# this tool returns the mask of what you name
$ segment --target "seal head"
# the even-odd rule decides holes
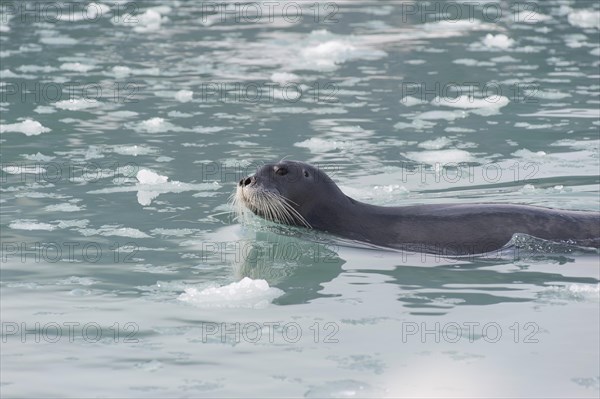
[[[238,184],[234,200],[261,217],[274,222],[311,228],[319,228],[321,224],[319,220],[314,220],[312,216],[316,214],[322,215],[325,207],[339,205],[337,199],[341,197],[347,198],[329,176],[316,167],[306,163],[295,161],[283,161],[276,163],[270,163],[260,167],[254,175],[240,180]]]

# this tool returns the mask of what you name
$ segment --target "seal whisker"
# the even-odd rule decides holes
[[[279,195],[275,193],[269,192],[268,196],[269,196],[271,201],[270,203],[276,211],[277,220],[283,222],[290,225],[293,221],[289,214],[283,205],[281,199]]]
[[[265,192],[269,198],[268,204],[272,207],[274,219],[272,220],[277,221],[281,221],[289,224],[290,220],[289,215],[285,211],[285,210],[281,205],[281,201],[277,194],[270,192]]]
[[[296,203],[279,194],[270,192],[270,196],[273,200],[273,204],[276,204],[280,211],[283,216],[284,221],[291,225],[298,224],[304,225],[304,227],[311,228],[310,224],[304,218],[290,203]]]

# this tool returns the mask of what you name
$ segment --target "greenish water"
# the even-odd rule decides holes
[[[599,252],[520,236],[501,252],[459,259],[362,247],[326,236],[252,220],[239,224],[228,204],[236,183],[265,162],[286,158],[307,161],[325,169],[347,194],[359,200],[382,205],[459,202],[504,202],[599,211],[600,76],[599,7],[594,1],[494,2],[378,2],[219,3],[178,1],[79,3],[3,1],[0,15],[1,315],[2,331],[0,389],[2,397],[492,397],[599,397]]]

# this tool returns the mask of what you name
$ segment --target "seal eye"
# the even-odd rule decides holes
[[[309,177],[309,173],[305,170],[303,171],[304,177]]]
[[[288,172],[288,170],[284,167],[279,167],[281,168],[277,168],[275,172],[276,174],[282,176],[287,174]]]

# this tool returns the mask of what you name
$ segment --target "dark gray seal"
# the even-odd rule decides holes
[[[357,201],[345,195],[328,175],[314,166],[298,161],[283,161],[276,163],[266,164],[258,169],[255,175],[241,180],[238,184],[234,202],[247,208],[260,217],[276,222],[315,229],[345,238],[380,246],[406,250],[453,255],[477,254],[498,250],[507,244],[515,233],[521,233],[547,240],[596,248],[600,247],[600,212],[568,211],[532,206],[490,203],[464,204],[443,204],[396,207],[375,206]]]

